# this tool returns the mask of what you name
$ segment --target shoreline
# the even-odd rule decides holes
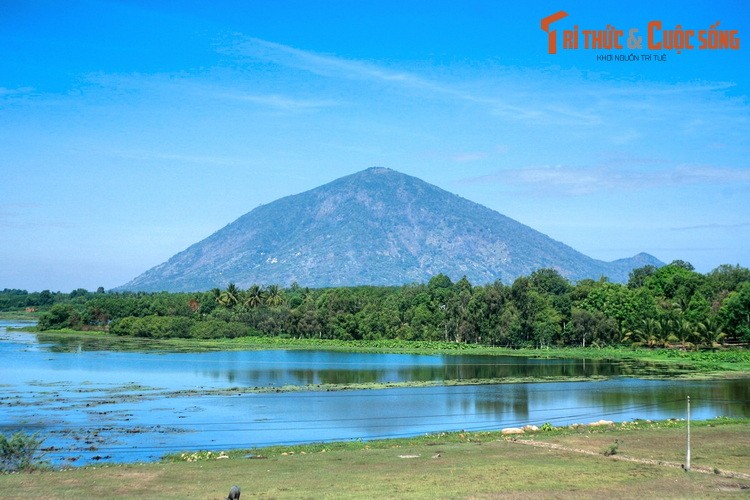
[[[441,433],[386,440],[333,442],[279,446],[242,450],[185,452],[168,456],[158,462],[130,463],[106,463],[0,476],[0,497],[17,496],[19,491],[32,498],[146,497],[151,498],[218,498],[236,483],[246,495],[265,498],[395,498],[483,498],[501,496],[547,498],[574,496],[581,498],[631,498],[637,496],[666,498],[735,497],[750,490],[749,448],[746,437],[750,419],[718,418],[691,423],[695,451],[690,474],[683,470],[686,422],[681,420],[648,421],[644,420],[607,424],[557,427],[515,435],[504,435],[499,431]]]
[[[324,339],[269,337],[242,337],[231,339],[160,339],[120,337],[101,331],[55,330],[40,332],[32,325],[8,330],[36,335],[41,343],[55,343],[61,347],[70,342],[77,349],[83,343],[92,350],[159,352],[191,352],[274,350],[317,350],[362,353],[422,355],[432,356],[469,355],[493,357],[503,356],[545,359],[556,359],[609,360],[617,362],[650,365],[648,370],[641,369],[621,377],[663,380],[704,380],[750,378],[750,349],[732,347],[706,351],[658,348],[608,347],[603,348],[585,347],[563,347],[539,349],[513,349],[475,344],[461,344],[440,341],[366,340],[347,341]],[[489,383],[503,383],[501,379],[489,379]],[[556,381],[569,380],[564,377],[553,377]],[[536,382],[554,380],[530,380]],[[663,374],[654,373],[663,369]]]

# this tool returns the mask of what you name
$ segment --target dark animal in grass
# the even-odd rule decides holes
[[[241,492],[240,491],[240,487],[235,485],[231,487],[227,500],[239,500]]]

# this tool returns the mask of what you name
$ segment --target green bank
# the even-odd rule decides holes
[[[498,432],[441,434],[400,440],[280,447],[229,453],[182,454],[157,464],[111,465],[56,471],[41,471],[0,476],[0,497],[55,498],[225,498],[232,484],[241,486],[243,498],[556,498],[574,496],[578,498],[644,498],[747,497],[750,487],[750,420],[717,419],[691,425],[692,471],[686,472],[679,466],[685,463],[686,422],[642,422],[541,431],[508,437]]]

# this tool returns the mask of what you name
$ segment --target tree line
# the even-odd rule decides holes
[[[428,282],[395,287],[367,286],[310,289],[294,284],[288,288],[254,285],[244,290],[230,283],[226,288],[194,293],[87,292],[79,290],[71,294],[52,294],[52,306],[40,316],[39,328],[109,329],[113,334],[150,338],[210,338],[255,335],[282,336],[298,338],[437,340],[511,347],[642,345],[655,347],[671,345],[688,348],[750,342],[750,269],[725,264],[706,274],[697,273],[688,262],[676,261],[662,267],[646,266],[632,271],[627,284],[612,283],[605,279],[570,282],[553,269],[540,269],[507,285],[499,282],[474,286],[464,277],[455,282],[441,273]],[[6,289],[0,296],[14,294]]]

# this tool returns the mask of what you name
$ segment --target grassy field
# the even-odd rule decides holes
[[[0,311],[0,320],[19,321],[38,321],[39,317],[39,312],[13,311]]]
[[[718,420],[694,424],[692,434],[694,471],[687,473],[678,467],[685,457],[685,425],[681,422],[627,424],[600,428],[588,427],[527,434],[511,438],[495,433],[453,433],[402,440],[314,445],[253,450],[253,458],[247,458],[247,452],[226,454],[186,454],[161,463],[105,466],[0,476],[0,498],[225,498],[233,483],[242,487],[242,498],[557,498],[574,496],[578,498],[650,498],[747,497],[750,493],[750,421]],[[615,446],[617,453],[608,457],[603,452]]]

